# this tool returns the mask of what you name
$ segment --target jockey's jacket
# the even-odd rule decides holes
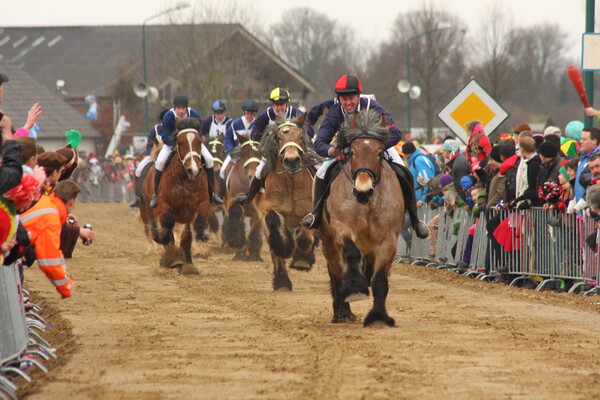
[[[201,129],[201,135],[209,140],[217,139],[221,134],[225,135],[228,127],[231,124],[232,118],[226,116],[223,121],[219,123],[213,115],[211,118],[207,118],[202,122]]]
[[[175,137],[174,133],[176,130],[176,120],[180,119],[176,114],[174,108],[173,108],[166,112],[163,118],[160,134],[164,144],[169,146],[173,146],[175,142]],[[181,118],[196,118],[201,122],[201,118],[199,114],[195,109],[188,107],[186,114]]]
[[[277,116],[272,106],[264,111],[258,115],[252,127],[250,139],[257,141],[260,141],[263,132],[268,124],[274,124]],[[293,106],[288,105],[283,118],[290,119],[294,118],[298,116],[303,113],[299,109]]]
[[[162,123],[157,123],[159,124],[155,124],[153,128],[151,128],[148,134],[147,139],[146,147],[146,151],[145,155],[150,156],[155,143],[155,139],[160,136],[160,133],[162,129]]]
[[[313,147],[316,153],[323,157],[329,157],[328,151],[332,147],[330,144],[333,138],[340,128],[347,114],[339,102],[332,106],[320,125]],[[357,112],[373,109],[385,115],[387,123],[390,128],[390,137],[385,145],[386,149],[392,147],[402,139],[402,133],[396,125],[393,119],[386,109],[376,101],[367,96],[361,96],[357,108]]]
[[[31,245],[35,245],[35,252],[39,267],[51,281],[63,298],[71,297],[74,286],[74,282],[67,274],[65,261],[62,253],[60,249],[60,236],[62,224],[66,222],[68,212],[66,206],[62,200],[57,197],[53,192],[48,195],[43,195],[36,204],[20,216],[20,221],[29,233]]]
[[[239,144],[238,137],[242,137],[246,139],[250,139],[250,134],[253,124],[256,120],[256,118],[251,121],[250,122],[246,120],[245,115],[233,121],[228,127],[225,135],[224,142],[224,151],[228,154]]]
[[[338,98],[332,98],[334,99],[329,99],[322,102],[314,106],[307,114],[306,120],[307,124],[307,135],[312,139],[314,135],[314,126],[318,121],[319,117],[323,115],[325,109],[329,110],[332,106],[338,103]]]

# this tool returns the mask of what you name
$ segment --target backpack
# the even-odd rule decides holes
[[[419,154],[415,159],[415,161],[417,157],[421,156],[429,158],[434,168],[434,176],[441,174],[441,170],[437,163],[437,160],[434,154]]]

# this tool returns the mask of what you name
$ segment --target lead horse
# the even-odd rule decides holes
[[[388,278],[396,250],[397,240],[404,223],[404,199],[396,174],[383,158],[389,133],[385,118],[373,110],[354,114],[353,119],[345,121],[338,135],[338,150],[350,148],[349,160],[342,166],[342,170],[333,181],[330,187],[330,194],[325,205],[325,216],[319,229],[323,245],[323,252],[327,262],[333,300],[333,323],[356,320],[348,302],[368,298],[370,285],[373,295],[373,306],[362,324],[367,326],[379,321],[393,327],[396,321],[387,314],[385,304],[388,292]]]
[[[146,235],[151,236],[155,242],[163,245],[165,252],[161,260],[161,265],[169,267],[177,267],[182,266],[182,273],[199,273],[193,265],[191,252],[192,234],[191,224],[200,219],[204,220],[204,224],[193,224],[200,226],[205,226],[210,212],[210,199],[208,193],[207,175],[204,171],[201,160],[201,139],[199,135],[200,123],[196,118],[185,118],[177,122],[177,131],[174,151],[165,168],[158,192],[156,208],[150,208],[149,200],[154,192],[154,167],[150,169],[144,180],[143,187],[144,193],[143,200],[140,206],[140,214],[144,223]],[[183,225],[179,247],[175,246],[173,231],[176,222]],[[196,232],[197,236],[204,237],[204,232]]]
[[[304,114],[297,119],[282,121],[268,126],[261,142],[260,150],[267,162],[261,176],[266,177],[264,193],[256,195],[254,202],[260,214],[273,263],[273,290],[293,290],[286,267],[286,260],[292,258],[290,268],[309,271],[315,263],[314,249],[317,239],[313,232],[299,225],[300,218],[312,210],[311,190],[315,171],[314,165],[321,160],[308,146],[309,140],[303,128]]]

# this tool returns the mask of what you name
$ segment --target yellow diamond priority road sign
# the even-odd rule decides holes
[[[438,117],[466,144],[468,140],[465,125],[472,120],[477,120],[481,121],[488,135],[496,129],[509,115],[479,84],[475,79],[471,79],[438,113]]]

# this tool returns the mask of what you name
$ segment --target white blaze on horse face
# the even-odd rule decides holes
[[[194,157],[190,157],[190,168],[193,176],[197,176],[197,175],[199,171],[198,165]],[[196,136],[197,135],[191,132],[190,132],[186,134],[187,141],[188,139],[189,151],[192,152],[193,150],[193,141]]]
[[[363,192],[365,193],[370,191],[373,190],[373,182],[371,176],[366,172],[362,172],[357,175],[355,182],[355,190],[358,192]]]

